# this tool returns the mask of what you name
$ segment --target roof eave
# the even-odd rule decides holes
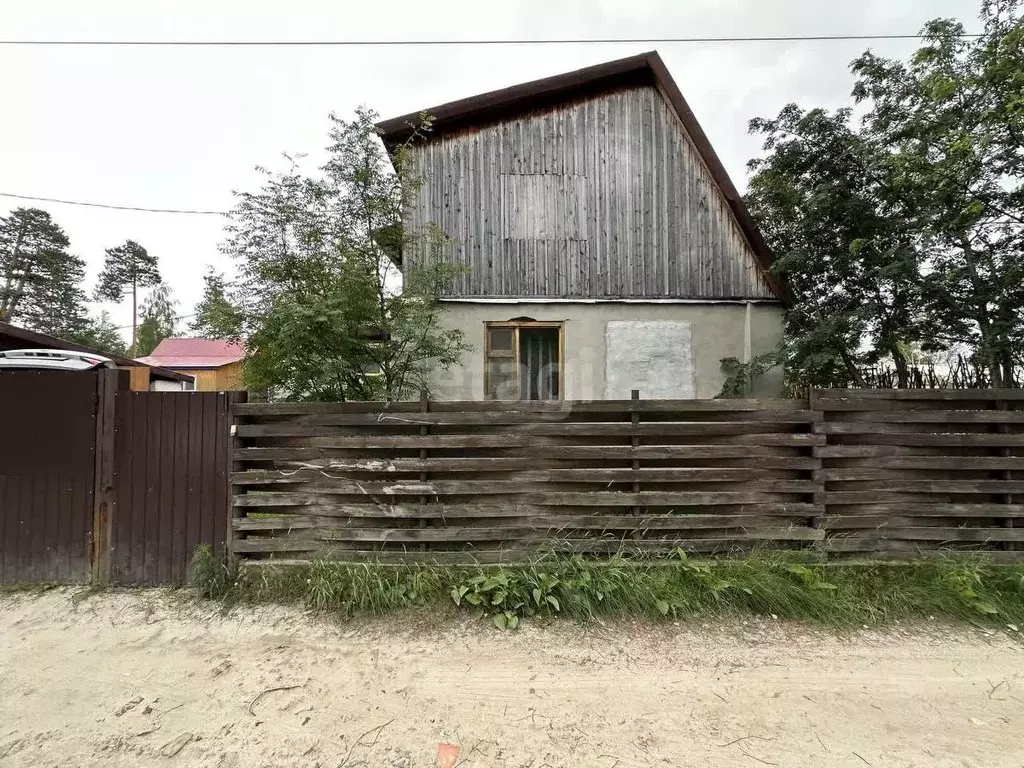
[[[113,355],[94,348],[64,340],[57,337],[29,330],[0,321],[0,333],[43,348],[50,347],[96,355],[110,359],[119,367],[149,367],[151,377],[194,384],[194,377],[156,366],[152,366],[134,360]]]

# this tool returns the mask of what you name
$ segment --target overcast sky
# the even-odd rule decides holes
[[[868,46],[887,56],[905,56],[915,48],[914,42],[848,42],[347,48],[250,48],[0,47],[0,192],[154,208],[230,209],[233,190],[253,190],[259,181],[252,166],[285,167],[281,152],[309,153],[311,162],[322,158],[330,110],[346,115],[363,103],[387,118],[486,91],[657,48],[738,186],[745,189],[745,163],[760,147],[745,131],[750,117],[775,115],[785,103],[831,107],[848,103],[852,81],[847,64]],[[0,39],[420,39],[735,36],[916,33],[929,18],[953,15],[976,27],[977,0],[865,0],[839,3],[805,0],[524,0],[509,2],[462,0],[359,2],[336,0],[177,0],[159,3],[134,0],[1,0]],[[73,250],[87,260],[90,292],[106,249],[133,238],[155,253],[185,315],[199,297],[206,264],[230,272],[230,262],[218,252],[223,222],[221,217],[123,212],[0,198],[0,215],[24,204],[47,209],[70,235]],[[106,305],[120,325],[130,322],[130,308]]]

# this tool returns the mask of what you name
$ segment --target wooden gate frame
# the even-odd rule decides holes
[[[96,405],[95,413],[96,431],[94,454],[95,467],[92,548],[92,585],[105,586],[109,583],[111,572],[112,527],[116,513],[114,487],[115,411],[116,391],[130,390],[130,371],[118,369],[100,369],[97,376]]]

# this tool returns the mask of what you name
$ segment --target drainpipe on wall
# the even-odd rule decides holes
[[[750,362],[752,354],[752,302],[745,302],[745,315],[744,334],[743,355],[742,362],[745,364]]]

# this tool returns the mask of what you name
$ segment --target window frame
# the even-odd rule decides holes
[[[564,400],[565,352],[565,321],[511,321],[484,321],[484,399],[494,401],[498,400],[490,396],[491,361],[495,359],[512,359],[516,374],[514,378],[516,396],[513,401],[522,402],[520,360],[520,329],[543,328],[558,330],[558,400],[545,400],[536,402],[556,402]],[[492,351],[491,344],[491,329],[507,329],[513,331],[513,340],[511,354],[505,350]]]

